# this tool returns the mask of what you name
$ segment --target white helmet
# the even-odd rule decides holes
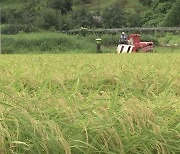
[[[122,35],[125,35],[125,32],[122,32]]]

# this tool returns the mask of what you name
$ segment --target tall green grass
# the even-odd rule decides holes
[[[2,35],[2,52],[5,53],[80,53],[95,53],[96,51],[96,41],[94,41],[98,38],[102,38],[102,52],[105,53],[115,53],[116,51],[116,47],[117,47],[120,34],[87,34],[84,38],[83,36],[79,34],[75,35],[69,35],[61,33],[53,32],[42,32],[38,33],[32,33],[28,34],[26,33],[22,33],[15,35]],[[158,45],[158,41],[156,37],[146,35],[142,35],[142,41],[153,41],[155,45]]]
[[[0,62],[0,153],[69,153],[113,153],[125,153],[140,154],[148,153],[177,154],[180,150],[180,82],[180,54],[126,54],[120,55],[108,54],[104,55],[78,54],[63,54],[59,55],[45,54],[43,55],[0,55]]]
[[[5,53],[53,53],[61,53],[69,51],[73,52],[77,52],[82,50],[85,52],[96,52],[95,38],[94,42],[90,42],[80,35],[78,35],[72,36],[60,33],[51,33],[45,32],[47,33],[33,33],[29,34],[23,33],[16,35],[3,35],[2,38],[2,51]]]
[[[119,35],[105,34],[100,35],[96,34],[91,34],[84,37],[83,36],[79,34],[75,35],[69,35],[61,33],[49,32],[44,32],[39,33],[32,33],[28,34],[26,33],[22,33],[15,35],[2,35],[2,52],[5,53],[57,53],[95,53],[96,51],[96,42],[95,40],[100,37],[102,40],[102,51],[103,53],[112,52],[116,53],[116,48],[118,43]]]
[[[176,45],[180,46],[180,38],[178,34],[174,35],[175,34],[172,34],[169,33],[164,36],[165,37],[160,38],[160,40],[163,46],[164,45],[171,45],[178,44]]]
[[[158,46],[160,47],[155,47],[153,51],[155,53],[169,54],[170,53],[180,53],[180,47],[178,46],[172,46],[166,47],[162,47]]]

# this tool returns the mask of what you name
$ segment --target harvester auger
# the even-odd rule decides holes
[[[153,50],[154,43],[152,42],[140,42],[140,35],[138,34],[132,34],[128,36],[127,44],[119,44],[117,48],[117,53],[131,53],[146,52],[152,52]]]

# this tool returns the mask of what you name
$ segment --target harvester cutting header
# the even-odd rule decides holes
[[[140,39],[140,35],[138,34],[130,34],[127,39],[126,36],[124,32],[123,31],[119,40],[119,44],[117,48],[117,53],[131,53],[135,52],[133,53],[142,52],[151,52],[153,49],[154,43],[152,42],[141,42]]]

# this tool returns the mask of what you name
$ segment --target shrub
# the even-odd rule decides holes
[[[72,15],[73,24],[77,27],[92,27],[93,25],[93,17],[91,13],[89,12],[84,8],[80,8],[79,10],[75,11]]]
[[[145,6],[150,6],[152,4],[152,0],[139,0],[139,2],[143,4]]]
[[[153,3],[151,8],[144,12],[143,17],[142,15],[141,21],[143,25],[148,27],[151,26],[155,27],[160,26],[162,26],[162,24],[164,21],[166,15],[169,11],[170,9],[171,11],[172,3],[168,1],[167,2],[161,3],[155,2]]]
[[[102,16],[103,18],[104,27],[107,28],[117,28],[126,26],[126,19],[124,10],[122,6],[122,4],[121,6],[118,2],[118,4],[115,4],[108,8],[104,11]]]
[[[62,27],[62,16],[60,12],[58,11],[56,11],[52,9],[46,9],[45,11],[45,9],[41,11],[41,16],[37,18],[36,23],[37,26],[43,29],[48,30],[53,28],[57,30],[60,30]]]
[[[3,10],[2,18],[1,20],[3,24],[10,24],[4,29],[3,29],[2,33],[5,34],[15,34],[19,33],[19,31],[29,32],[33,32],[36,31],[35,24],[36,19],[38,16],[39,15],[36,7],[38,6],[38,1],[36,1],[30,0],[29,2],[23,5],[23,7],[21,7],[18,9],[7,9]]]
[[[51,0],[49,4],[49,6],[53,8],[54,9],[61,11],[62,14],[66,14],[67,12],[72,10],[72,0]]]
[[[62,21],[61,30],[69,30],[73,28],[73,22],[72,18],[68,15],[63,15],[62,17]]]
[[[12,17],[11,11],[7,9],[2,9],[1,12],[1,24],[5,24],[8,23],[8,19],[9,21]]]
[[[7,35],[13,34],[11,35],[18,34],[20,32],[25,32],[29,33],[32,32],[36,32],[40,30],[36,27],[32,25],[18,25],[14,24],[16,25],[9,25],[5,26],[2,30],[2,34],[9,34]]]
[[[48,53],[50,52],[55,53],[75,51],[84,52],[90,51],[93,52],[93,45],[95,48],[95,43],[90,42],[85,39],[87,38],[83,38],[82,40],[82,36],[79,35],[75,36],[71,36],[59,33],[51,33],[53,32],[47,33],[48,32],[44,33],[36,33],[26,34],[24,33],[16,35],[11,36],[5,35],[2,36],[2,49],[4,53],[10,52],[10,49],[13,49],[13,53],[41,53],[45,52]]]
[[[115,34],[117,35],[109,34],[105,34],[101,36],[102,40],[102,44],[105,46],[116,46],[118,44],[119,36],[120,35]]]
[[[141,21],[141,14],[139,13],[133,13],[129,15],[128,16],[128,20],[127,18],[128,22],[127,25],[128,23],[128,27],[141,27],[142,26]]]
[[[175,2],[172,8],[169,13],[168,13],[164,22],[163,25],[166,26],[172,27],[177,26],[177,27],[180,26],[180,0],[177,0],[176,4]]]
[[[159,45],[159,43],[158,39],[153,36],[149,35],[141,35],[141,41],[149,42],[153,42],[155,46]]]
[[[171,33],[169,33],[164,36],[160,38],[161,43],[164,45],[171,44],[169,45],[174,45],[175,44],[180,45],[180,40],[179,35],[175,35]]]

